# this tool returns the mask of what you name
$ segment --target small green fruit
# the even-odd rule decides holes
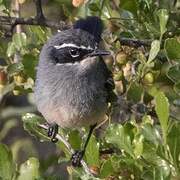
[[[126,64],[127,60],[127,54],[124,53],[124,52],[121,52],[117,53],[115,59],[116,59],[116,63],[119,65],[123,65]]]
[[[151,85],[154,81],[154,77],[152,73],[150,72],[149,72],[146,74],[145,75],[143,79],[143,84],[147,85]]]

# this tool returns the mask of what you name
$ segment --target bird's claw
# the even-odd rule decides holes
[[[81,165],[81,161],[83,157],[84,153],[84,151],[75,151],[75,154],[74,152],[71,158],[71,160],[72,166],[76,167],[80,167]]]
[[[58,133],[58,125],[56,124],[52,124],[54,125],[50,125],[48,129],[48,137],[51,137],[51,141],[54,143],[55,143],[59,140],[56,138],[56,136]]]

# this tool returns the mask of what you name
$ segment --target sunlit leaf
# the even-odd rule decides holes
[[[21,62],[19,63],[14,63],[9,65],[7,69],[7,70],[9,74],[9,75],[13,75],[20,72],[24,70],[24,67],[22,63]]]
[[[18,176],[17,180],[25,180],[23,179],[30,180],[34,180],[40,178],[39,171],[39,163],[38,159],[34,158],[31,158],[28,160],[20,166],[20,170],[19,171],[20,175]]]
[[[105,139],[106,137],[106,142],[115,145],[119,148],[123,150],[127,153],[133,157],[134,157],[134,155],[131,139],[129,134],[128,133],[126,128],[119,124],[117,125],[112,124],[108,130]]]
[[[144,139],[143,135],[139,135],[141,136],[137,136],[135,137],[133,142],[134,146],[134,153],[136,157],[137,158],[138,158],[142,155],[143,151],[143,139]]]
[[[16,53],[16,48],[14,43],[12,42],[8,43],[7,53],[6,51],[6,53],[8,57],[10,57]]]
[[[23,33],[15,33],[13,36],[13,41],[17,49],[19,50],[23,47],[26,46],[27,42],[27,38],[25,33],[21,32]]]
[[[160,41],[159,40],[155,40],[151,43],[151,47],[149,55],[148,62],[149,64],[154,60],[158,53],[160,49]]]
[[[157,147],[161,140],[161,136],[160,136],[159,132],[155,126],[154,127],[149,123],[145,123],[147,124],[142,125],[142,129],[140,130],[142,130],[142,134],[144,135],[145,140],[149,141],[150,142],[155,146]]]
[[[166,140],[167,134],[168,125],[169,113],[169,103],[167,98],[163,92],[158,92],[158,93],[155,97],[155,110],[157,115],[160,122],[163,133],[164,140]]]
[[[170,174],[170,167],[168,162],[166,162],[166,160],[159,156],[157,152],[157,149],[155,148],[150,144],[145,143],[144,146],[144,151],[142,155],[145,160],[145,161],[148,166],[147,172],[148,170],[150,175],[151,179],[155,178],[156,179],[163,179],[167,178]]]
[[[34,44],[35,42],[36,45],[40,43],[45,43],[46,42],[48,37],[47,36],[46,32],[45,31],[42,27],[38,26],[30,26],[29,29],[31,33],[32,39],[33,40],[32,43]]]
[[[160,11],[159,9],[157,13],[159,14],[157,14],[159,18],[160,23],[160,27],[161,35],[162,35],[166,32],[167,28],[166,29],[167,22],[169,17],[168,12],[166,9],[160,9]]]
[[[91,136],[91,137],[88,144],[85,152],[85,156],[88,164],[91,165],[99,166],[99,141],[98,143],[95,137],[96,136]]]
[[[45,122],[43,118],[39,116],[32,113],[26,113],[22,118],[25,131],[26,130],[33,136],[34,136],[42,141],[49,140],[49,138],[47,136],[47,131],[40,127],[40,125],[44,124]]]

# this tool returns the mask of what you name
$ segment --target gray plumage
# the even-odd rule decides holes
[[[43,47],[41,51],[37,73],[37,77],[35,85],[35,100],[38,109],[49,123],[56,123],[61,127],[76,128],[82,126],[87,126],[92,125],[104,120],[107,109],[108,88],[107,81],[111,76],[111,75],[101,57],[88,55],[93,51],[98,48],[98,43],[94,39],[93,35],[81,29],[72,29],[60,32],[51,38]],[[76,55],[70,55],[71,45],[75,45],[79,48],[80,54],[76,59]]]

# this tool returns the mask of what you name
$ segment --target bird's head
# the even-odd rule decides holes
[[[49,57],[47,58],[53,63],[58,64],[75,63],[80,62],[84,59],[91,57],[98,56],[109,55],[109,51],[101,50],[99,48],[99,42],[101,38],[102,27],[102,23],[100,19],[96,17],[90,17],[84,20],[80,20],[75,23],[73,28],[68,30],[62,31],[52,37],[44,47],[42,51],[44,56],[45,55]]]

